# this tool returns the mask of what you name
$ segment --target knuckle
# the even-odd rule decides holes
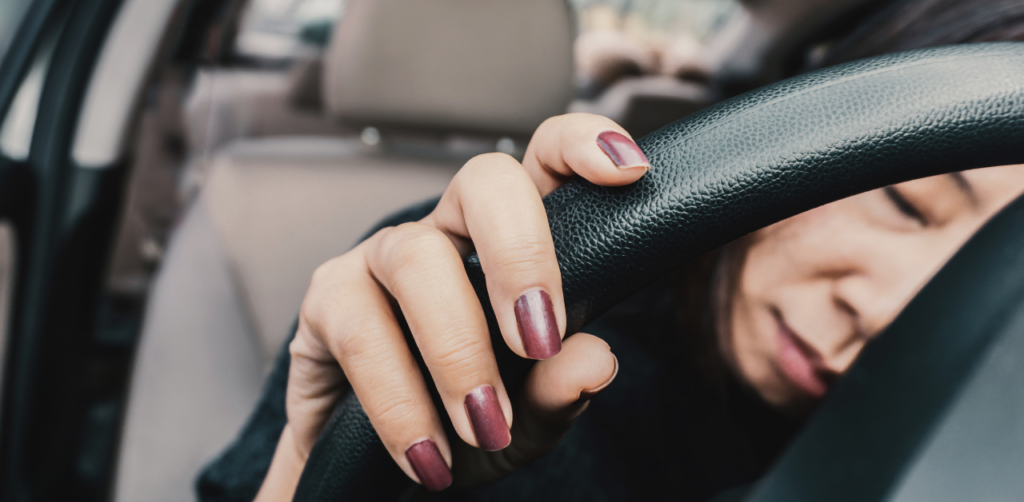
[[[454,247],[449,238],[433,226],[414,222],[403,224],[393,228],[382,236],[379,246],[379,256],[391,271],[399,271],[414,266],[435,261],[438,257],[454,252]]]
[[[484,186],[489,186],[495,183],[506,183],[515,178],[523,168],[516,159],[507,154],[498,152],[492,152],[475,156],[462,167],[453,180],[454,187],[461,192],[463,188],[470,188],[474,194]]]
[[[332,337],[330,343],[334,346],[332,352],[340,355],[342,366],[366,366],[373,367],[390,356],[387,346],[388,334],[382,320],[374,316],[367,316],[354,319],[344,325],[339,335]]]
[[[586,113],[571,113],[560,116],[567,122],[563,126],[568,126],[572,125],[590,127],[596,128],[601,127],[610,127],[618,131],[619,127],[615,121],[602,115]]]
[[[351,265],[353,260],[351,258],[349,253],[333,258],[319,265],[314,271],[311,277],[311,287],[333,283],[339,275],[344,274]]]
[[[473,170],[482,168],[486,169],[496,166],[506,166],[519,164],[516,160],[508,154],[499,152],[491,152],[482,154],[475,156],[464,165],[463,170]]]
[[[535,138],[543,134],[548,134],[550,129],[558,128],[565,120],[570,119],[579,113],[569,113],[567,114],[557,115],[547,118],[539,125],[534,134],[534,138]]]
[[[332,318],[340,291],[346,288],[353,288],[357,281],[352,280],[363,268],[352,252],[331,259],[317,267],[311,276],[310,283],[299,310],[300,326],[304,323],[315,331],[322,331],[325,327],[325,323]]]

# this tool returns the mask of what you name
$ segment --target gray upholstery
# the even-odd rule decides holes
[[[202,196],[210,206],[210,215],[224,244],[233,274],[252,324],[269,361],[279,348],[297,313],[311,276],[317,266],[348,249],[368,228],[392,211],[441,193],[461,164],[461,160],[429,161],[389,156],[350,140],[322,138],[278,138],[232,144],[217,160]]]
[[[253,406],[270,360],[280,347],[296,315],[313,271],[321,263],[344,252],[366,229],[392,211],[442,192],[461,162],[418,162],[389,156],[344,139],[292,137],[242,141],[229,144],[213,161],[209,180],[174,237],[152,292],[133,374],[117,481],[117,501],[188,500],[197,471],[233,438]]]
[[[346,13],[324,57],[324,82],[327,108],[332,114],[351,124],[393,128],[503,134],[528,137],[545,118],[563,113],[572,95],[572,17],[566,2],[554,0],[479,1],[473,0],[352,0],[346,7]]]
[[[153,286],[132,380],[118,469],[115,499],[122,501],[178,501],[191,499],[190,488],[197,468],[217,452],[242,424],[259,394],[264,353],[253,337],[246,313],[224,256],[224,252],[205,203],[201,201],[192,208],[171,242],[163,270]]]
[[[309,104],[311,100],[307,93],[319,87],[308,82],[310,72],[315,73],[317,64],[312,61],[300,61],[289,72],[240,69],[218,69],[199,72],[189,92],[184,117],[186,122],[188,146],[191,152],[203,154],[214,151],[235,139],[301,134],[310,135],[340,135],[347,131]]]

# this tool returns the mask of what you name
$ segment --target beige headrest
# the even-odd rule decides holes
[[[572,94],[572,45],[574,33],[572,13],[564,0],[354,0],[349,2],[324,57],[324,96],[328,112],[349,125],[418,130],[504,134],[527,137],[548,116],[564,113]]]

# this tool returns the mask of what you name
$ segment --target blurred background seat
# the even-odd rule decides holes
[[[584,29],[577,38],[574,45],[576,73],[577,97],[570,106],[570,111],[603,115],[622,125],[633,137],[638,138],[707,106],[715,100],[716,94],[709,85],[710,75],[703,53],[702,40],[736,7],[732,2],[695,0],[682,2],[640,2],[628,4],[618,11],[609,4],[597,3],[581,13]],[[642,11],[660,21],[673,20],[655,29],[637,15]]]
[[[352,132],[322,112],[322,99],[311,94],[320,92],[319,82],[321,61],[317,58],[309,58],[295,63],[286,71],[275,69],[213,69],[200,72],[193,84],[185,109],[185,125],[188,132],[188,146],[191,151],[205,152],[214,151],[234,139],[294,135],[342,135]]]
[[[572,15],[564,0],[522,0],[515,2],[468,2],[456,0],[365,0],[348,2],[322,61],[323,108],[341,131],[361,131],[360,136],[312,136],[302,127],[256,138],[228,139],[204,161],[201,188],[173,235],[151,292],[133,371],[118,468],[116,500],[190,500],[195,475],[239,430],[257,398],[269,361],[283,344],[315,267],[349,248],[364,230],[388,213],[441,192],[465,159],[498,148],[515,154],[543,119],[564,112],[572,94]],[[259,98],[248,106],[261,107]]]

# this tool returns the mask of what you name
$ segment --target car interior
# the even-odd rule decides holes
[[[355,243],[360,235],[388,213],[440,193],[462,163],[503,137],[524,141],[542,120],[563,111],[571,94],[571,35],[568,8],[557,2],[486,3],[470,10],[463,4],[442,4],[429,8],[421,2],[383,1],[350,4],[324,53],[322,63],[324,113],[356,129],[375,126],[383,139],[375,146],[354,137],[322,137],[270,135],[231,142],[212,156],[202,189],[175,233],[152,291],[133,374],[120,457],[118,498],[137,501],[149,493],[171,493],[175,487],[188,489],[198,469],[232,438],[252,409],[270,362],[282,347],[315,267]],[[529,45],[511,43],[518,35],[513,29],[481,38],[482,19],[506,19],[511,16],[543,20]],[[476,135],[466,145],[453,144],[438,133],[448,131]],[[414,31],[443,29],[448,35],[440,40]],[[153,450],[163,452],[164,462],[143,462]],[[416,53],[408,52],[407,40],[420,40]],[[375,82],[396,82],[389,89]],[[424,9],[410,16],[410,9]]]
[[[315,267],[355,245],[374,224],[403,208],[438,196],[461,166],[476,154],[499,151],[521,158],[534,129],[548,117],[574,111],[612,117],[653,153],[660,139],[683,139],[696,121],[670,125],[725,100],[756,102],[747,92],[814,69],[820,46],[879,8],[881,0],[520,0],[512,3],[439,0],[17,0],[0,9],[0,67],[0,376],[0,497],[4,500],[194,500],[198,472],[229,445],[245,424],[291,331]],[[1024,369],[1017,317],[1024,267],[1012,237],[1024,216],[1018,202],[970,243],[892,327],[891,354],[874,348],[807,429],[754,493],[734,500],[1010,500],[1017,493],[1024,409],[1013,377]],[[809,186],[788,206],[764,202],[764,213],[728,211],[743,204],[721,194],[723,213],[705,215],[706,225],[743,220],[742,228],[722,224],[713,238],[686,225],[695,243],[674,260],[688,259],[796,211],[894,182],[965,167],[981,158],[1023,161],[1017,145],[972,145],[966,140],[945,145],[955,159],[933,169],[904,167],[887,174],[858,174],[855,163],[843,164],[831,181]],[[395,481],[390,457],[358,452],[337,430],[369,426],[357,403],[345,402],[311,458],[296,500],[355,499],[389,484],[403,497],[409,481]],[[905,383],[907,341],[936,331],[981,333],[969,343],[958,338],[936,349],[915,374],[935,384],[919,393]],[[567,291],[578,295],[577,330],[616,297],[608,290],[636,291],[642,284],[573,282],[567,273]],[[1021,132],[1021,89],[1008,84],[984,95],[1000,131]],[[845,478],[822,460],[824,445],[838,445],[861,470]],[[996,79],[1012,78],[1023,51],[1010,46],[991,75]],[[560,197],[583,208],[605,195],[575,184]],[[357,469],[339,473],[331,457],[368,454]],[[690,169],[688,161],[650,154],[666,171]],[[849,403],[893,410],[887,422]],[[956,459],[967,451],[980,460],[965,470]],[[977,287],[988,292],[964,301],[955,293]],[[834,132],[839,140],[864,132],[851,127]],[[664,260],[651,258],[659,274],[671,272]],[[952,81],[935,75],[937,96]],[[664,197],[686,199],[668,182]],[[761,165],[729,176],[740,177],[772,167]],[[939,324],[943,310],[960,312]],[[586,246],[587,235],[564,245]],[[650,247],[678,250],[656,240]],[[826,160],[807,168],[831,168]]]

